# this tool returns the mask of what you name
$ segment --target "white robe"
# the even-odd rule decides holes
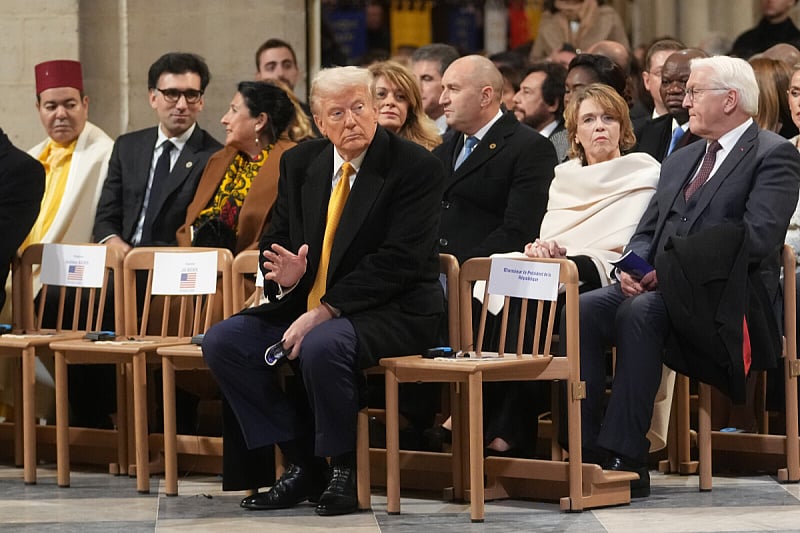
[[[113,140],[98,127],[87,121],[83,130],[79,136],[72,156],[66,185],[56,216],[41,241],[45,243],[91,243],[96,208],[107,173],[108,164],[113,146]],[[52,390],[46,391],[37,386],[37,416],[50,417],[52,410]],[[11,275],[5,282],[7,302],[0,316],[0,322],[12,323]],[[12,404],[9,383],[9,365],[0,363],[0,385],[4,385],[3,403]],[[47,388],[53,386],[51,374],[37,358],[37,382]],[[46,139],[29,150],[28,154],[37,159],[50,140]],[[37,271],[34,276],[34,294],[38,293],[41,287]]]

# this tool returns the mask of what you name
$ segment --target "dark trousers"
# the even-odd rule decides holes
[[[239,423],[247,448],[252,450],[272,444],[313,437],[315,455],[322,457],[341,455],[355,450],[357,413],[359,408],[357,353],[357,338],[351,322],[345,318],[332,319],[312,329],[304,338],[298,359],[292,365],[296,375],[300,377],[306,393],[305,398],[285,392],[280,384],[278,367],[267,366],[263,357],[266,348],[281,340],[288,324],[276,324],[261,316],[242,314],[216,324],[205,335],[202,346],[204,357]]]
[[[602,449],[640,461],[646,461],[649,445],[646,435],[651,421],[655,397],[660,383],[663,350],[669,330],[669,320],[660,291],[649,292],[633,297],[625,297],[617,283],[580,295],[580,325],[581,379],[586,382],[587,396],[582,403],[582,435],[584,447],[593,450]],[[604,416],[603,410],[606,370],[605,348],[616,345],[616,367],[610,400]]]

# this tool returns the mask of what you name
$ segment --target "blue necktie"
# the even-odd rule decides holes
[[[667,153],[668,156],[673,152],[676,146],[684,134],[684,130],[679,126],[675,128],[672,134],[671,141]]]
[[[454,169],[458,169],[469,156],[479,141],[478,137],[473,136],[469,136],[466,140],[462,151],[459,158],[456,162]]]

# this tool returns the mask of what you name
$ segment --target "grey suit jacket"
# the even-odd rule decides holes
[[[727,222],[741,223],[747,233],[749,245],[749,263],[757,265],[769,256],[777,258],[777,252],[782,245],[789,221],[797,203],[800,184],[800,156],[791,143],[771,132],[761,130],[753,123],[744,133],[718,170],[698,192],[697,202],[678,223],[677,231],[679,236],[691,235],[705,228]],[[655,265],[657,255],[664,251],[657,249],[657,243],[665,241],[664,227],[673,205],[696,170],[705,152],[706,142],[698,142],[681,149],[680,153],[663,161],[658,188],[627,247]]]
[[[127,242],[131,242],[138,222],[147,189],[151,164],[157,138],[157,126],[122,135],[116,140],[109,163],[108,172],[98,203],[93,232],[94,240],[101,240],[111,235],[117,235]],[[193,198],[198,183],[209,156],[223,147],[213,137],[197,126],[184,147],[170,174],[168,185],[159,205],[155,206],[157,215],[153,223],[153,242],[139,244],[176,245],[176,231],[184,222],[187,207]]]

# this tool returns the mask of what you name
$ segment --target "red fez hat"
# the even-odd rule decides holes
[[[73,60],[55,60],[40,63],[35,66],[36,93],[40,94],[47,89],[59,87],[72,87],[77,89],[82,92],[83,86],[81,63]]]

